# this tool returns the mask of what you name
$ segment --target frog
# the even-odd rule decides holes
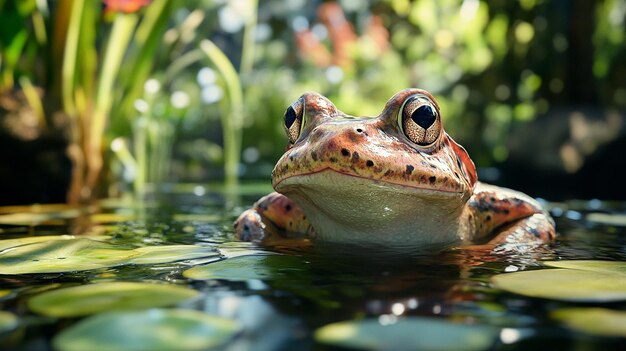
[[[351,116],[341,112],[327,97],[315,92],[306,92],[288,107],[283,117],[283,125],[288,141],[287,149],[277,162],[271,174],[272,185],[275,191],[263,197],[234,221],[234,233],[240,240],[266,243],[272,240],[290,238],[318,242],[396,248],[464,247],[485,248],[532,247],[552,242],[556,235],[554,220],[537,200],[521,192],[478,181],[476,168],[467,151],[444,130],[440,107],[434,97],[426,90],[410,88],[399,92],[389,99],[381,113],[374,117]]]

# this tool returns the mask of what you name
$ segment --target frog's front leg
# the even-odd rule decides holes
[[[492,248],[501,247],[505,249],[510,247],[516,250],[515,246],[536,245],[549,242],[555,239],[556,233],[553,219],[547,213],[536,200],[522,193],[512,190],[482,183],[477,183],[476,191],[468,203],[468,218],[475,234],[472,241],[485,243],[486,247]]]
[[[247,241],[265,241],[287,237],[302,237],[313,232],[310,224],[299,206],[291,200],[285,196],[276,192],[274,192],[263,197],[254,204],[252,208],[243,212],[234,223],[235,233],[240,240]]]

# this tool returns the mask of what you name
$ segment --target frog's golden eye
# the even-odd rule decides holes
[[[300,134],[301,130],[304,111],[304,99],[300,98],[290,106],[287,109],[284,116],[284,125],[286,133],[289,141],[292,145],[297,140]]]
[[[414,95],[406,100],[401,109],[399,117],[399,123],[404,134],[413,142],[421,146],[429,146],[436,142],[441,134],[442,128],[441,118],[435,105],[425,95]]]

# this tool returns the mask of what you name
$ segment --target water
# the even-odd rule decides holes
[[[227,271],[229,279],[193,280],[181,276],[184,270],[218,260],[214,258],[148,265],[127,265],[68,273],[42,274],[0,275],[0,291],[6,292],[0,299],[1,309],[18,316],[19,326],[0,333],[0,349],[51,350],[51,340],[63,330],[78,322],[80,318],[55,318],[41,316],[29,310],[27,300],[45,290],[105,280],[128,281],[153,281],[192,287],[202,293],[201,297],[181,304],[182,308],[198,310],[235,320],[242,326],[243,332],[224,345],[223,350],[322,350],[335,348],[317,341],[312,337],[316,329],[333,322],[367,318],[375,319],[382,325],[394,324],[408,316],[431,317],[466,325],[482,325],[492,327],[498,332],[486,349],[501,350],[551,349],[599,350],[624,348],[624,339],[599,336],[573,331],[550,317],[550,312],[565,307],[607,307],[614,310],[625,310],[625,302],[597,303],[577,303],[525,297],[498,289],[489,280],[495,274],[540,268],[545,260],[582,259],[626,261],[626,225],[623,221],[626,204],[596,201],[583,201],[549,205],[558,225],[559,239],[555,244],[528,253],[489,255],[461,250],[417,252],[378,252],[355,247],[326,246],[264,248],[232,240],[232,222],[241,211],[259,197],[255,192],[230,196],[206,190],[197,195],[174,193],[147,202],[143,205],[105,203],[91,212],[113,214],[109,217],[61,215],[65,209],[46,213],[50,218],[39,218],[36,225],[23,225],[33,219],[22,219],[22,224],[2,224],[2,238],[6,239],[37,235],[56,235],[79,231],[104,233],[112,237],[108,240],[115,245],[129,247],[152,245],[193,244],[220,250],[227,261],[243,263]],[[278,251],[283,255],[252,261],[242,257],[247,254],[270,254]],[[93,225],[87,218],[105,223]]]

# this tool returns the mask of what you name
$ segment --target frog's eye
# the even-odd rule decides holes
[[[429,146],[436,142],[441,134],[442,126],[441,120],[437,109],[430,99],[422,95],[414,95],[406,100],[401,109],[399,117],[399,123],[404,134],[413,142],[421,146]]]
[[[301,131],[304,108],[303,98],[300,98],[290,106],[287,109],[284,116],[284,125],[285,129],[288,139],[291,144],[295,143],[299,136]]]

